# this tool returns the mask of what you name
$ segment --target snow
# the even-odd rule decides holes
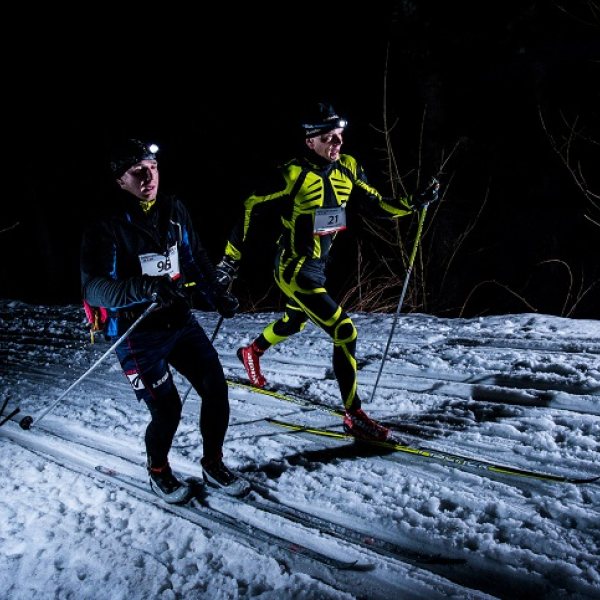
[[[515,476],[407,453],[355,446],[351,441],[290,431],[264,420],[275,419],[340,430],[340,417],[305,403],[318,400],[333,410],[342,408],[330,367],[331,345],[326,335],[309,323],[303,332],[270,350],[261,361],[271,388],[289,399],[259,394],[243,386],[230,385],[231,419],[225,449],[226,464],[244,474],[262,496],[407,550],[467,560],[462,564],[415,563],[381,553],[212,494],[211,502],[233,514],[238,521],[293,538],[297,544],[334,558],[358,561],[356,570],[330,568],[256,536],[244,536],[222,526],[201,526],[168,509],[147,488],[142,440],[148,418],[144,407],[138,404],[112,352],[59,402],[55,401],[107,351],[111,344],[99,339],[92,345],[82,306],[37,306],[3,299],[0,303],[0,404],[7,400],[4,416],[17,407],[21,411],[0,427],[0,583],[1,597],[12,600],[63,598],[126,599],[279,599],[600,598],[600,487],[597,482],[580,484]],[[395,427],[413,445],[562,477],[600,476],[600,322],[534,314],[518,314],[451,320],[422,314],[399,315],[374,398],[372,393],[394,318],[394,314],[352,314],[358,330],[359,390],[368,414]],[[214,341],[230,381],[246,381],[234,350],[252,340],[276,314],[255,312],[224,321]],[[193,392],[185,400],[182,420],[171,455],[172,466],[180,474],[198,476],[202,445],[197,425],[200,401]],[[137,489],[93,469],[98,463],[132,479]],[[196,313],[209,335],[217,325],[216,313]],[[27,431],[18,425],[23,416],[33,416],[33,426]],[[176,373],[182,397],[189,385]]]

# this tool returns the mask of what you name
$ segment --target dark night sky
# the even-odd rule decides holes
[[[326,99],[351,121],[344,149],[364,162],[372,182],[386,194],[384,137],[375,130],[382,127],[385,100],[389,122],[398,121],[391,138],[405,174],[417,167],[421,122],[427,109],[424,143],[436,165],[459,144],[445,171],[448,195],[437,219],[455,242],[488,193],[486,208],[479,221],[480,237],[461,248],[468,265],[448,274],[458,290],[440,290],[461,304],[478,278],[498,279],[523,290],[537,277],[552,288],[551,273],[514,277],[519,261],[531,266],[547,259],[573,260],[573,269],[583,268],[554,230],[570,228],[581,243],[575,253],[587,253],[600,232],[582,219],[586,200],[578,194],[544,138],[537,113],[539,99],[552,97],[551,121],[562,111],[594,119],[598,129],[598,83],[590,87],[588,69],[598,31],[543,9],[544,22],[530,18],[520,2],[473,3],[423,2],[418,23],[397,14],[393,0],[357,10],[335,3],[303,3],[276,9],[222,6],[204,14],[176,8],[110,12],[107,6],[90,15],[43,14],[15,20],[16,42],[11,45],[5,78],[5,127],[8,131],[10,178],[1,229],[18,221],[20,226],[0,236],[5,253],[18,258],[18,267],[5,264],[0,272],[1,296],[48,303],[79,302],[78,246],[81,228],[108,189],[102,160],[107,142],[121,134],[157,139],[161,146],[161,186],[178,193],[190,208],[209,251],[218,259],[234,212],[251,183],[255,168],[287,156],[296,148],[295,129],[300,108],[307,100]],[[430,251],[440,264],[452,249],[440,244]],[[556,304],[540,305],[541,312],[557,312]],[[527,311],[525,305],[490,308]],[[585,265],[590,277],[600,277],[600,272]],[[522,239],[532,240],[525,250]]]

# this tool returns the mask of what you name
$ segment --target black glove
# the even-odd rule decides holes
[[[239,307],[239,303],[238,299],[234,296],[227,293],[221,292],[216,297],[214,303],[217,310],[222,317],[228,319],[233,317],[237,314]]]
[[[239,266],[238,261],[235,260],[225,255],[222,260],[215,268],[218,284],[221,289],[225,290],[229,289],[237,273]]]
[[[411,205],[414,210],[422,210],[432,203],[438,200],[439,190],[440,185],[438,180],[434,177],[431,177],[425,187],[419,188],[412,197],[411,201]]]
[[[185,294],[181,289],[176,281],[172,279],[169,275],[157,276],[155,277],[144,275],[141,282],[142,292],[142,296],[146,299],[155,302],[164,307],[168,307],[176,300],[188,300]]]

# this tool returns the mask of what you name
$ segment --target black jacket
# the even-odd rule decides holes
[[[180,285],[200,292],[213,308],[218,286],[214,267],[193,228],[190,216],[184,205],[177,198],[159,194],[156,202],[148,215],[143,211],[137,198],[126,192],[119,192],[120,196],[114,206],[87,226],[82,239],[80,266],[83,299],[92,306],[107,308],[109,318],[107,334],[110,338],[122,334],[135,318],[149,306],[151,299],[143,295],[143,280],[148,275],[143,275],[140,256],[146,254],[163,254],[167,257],[170,248],[176,245],[179,261]],[[183,301],[151,313],[144,321],[146,326],[158,326],[171,322],[181,322],[189,316],[190,304]]]

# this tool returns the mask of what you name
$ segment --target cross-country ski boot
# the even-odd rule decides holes
[[[189,486],[185,483],[179,481],[174,475],[168,462],[166,465],[160,468],[156,468],[148,467],[150,486],[155,493],[166,502],[172,504],[181,504],[187,502],[191,496],[191,491]]]

